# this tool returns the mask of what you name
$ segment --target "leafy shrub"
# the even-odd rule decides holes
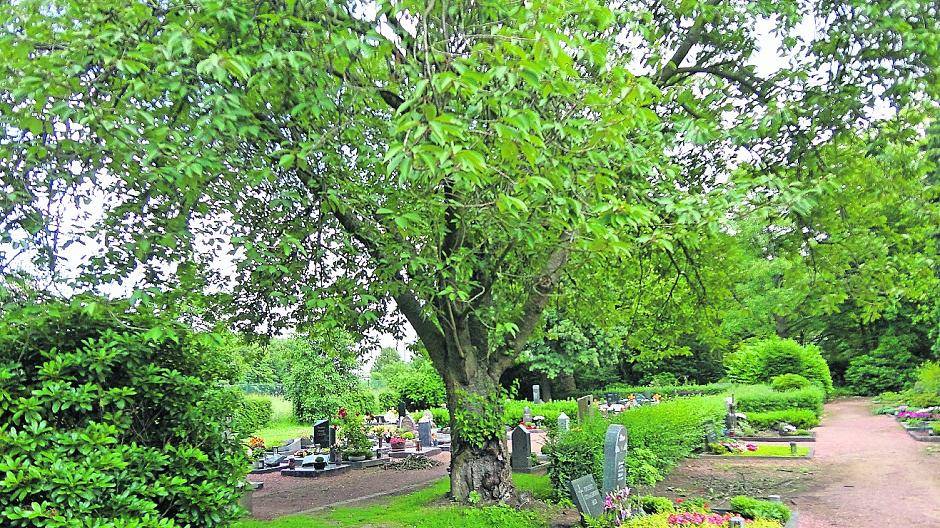
[[[784,392],[786,391],[802,389],[810,386],[811,382],[803,376],[796,374],[783,374],[773,378],[771,382],[771,386],[774,390]]]
[[[940,421],[936,421],[931,424],[931,428],[934,435],[940,435]]]
[[[396,409],[401,398],[400,394],[393,390],[390,389],[386,389],[379,392],[377,396],[377,401],[380,413],[389,410]]]
[[[804,409],[789,409],[776,411],[747,413],[747,420],[752,426],[758,429],[772,429],[779,423],[783,422],[794,426],[801,429],[809,429],[819,425],[819,418],[813,411]]]
[[[658,514],[632,517],[619,525],[619,528],[675,528],[680,525],[669,522],[670,517],[675,513],[660,513]],[[781,523],[772,520],[763,519],[752,521],[747,523],[747,528],[781,528]],[[681,526],[685,528],[720,528],[721,525],[717,525],[711,522],[706,522],[699,524],[682,524]],[[590,528],[613,528],[614,524],[610,523],[599,524],[592,520],[586,525]]]
[[[737,388],[734,392],[738,410],[747,413],[777,411],[792,409],[805,409],[814,412],[817,416],[821,414],[825,397],[821,388],[813,387],[785,392],[778,392],[765,385],[756,385]]]
[[[249,395],[242,397],[233,418],[233,429],[240,431],[254,432],[266,426],[271,422],[273,415],[273,406],[271,400],[267,397],[255,395]]]
[[[730,501],[730,509],[750,519],[763,519],[774,520],[785,524],[789,519],[791,515],[790,509],[784,504],[780,502],[775,502],[757,499],[746,496],[735,496]]]
[[[408,414],[417,422],[426,411],[430,412],[433,418],[434,423],[441,427],[447,427],[450,423],[450,412],[445,408],[437,407],[432,409],[416,411]]]
[[[607,393],[613,393],[623,398],[633,394],[641,393],[652,394],[659,394],[665,397],[688,396],[715,395],[724,393],[733,387],[731,383],[714,383],[705,385],[667,385],[633,386],[618,384],[610,385],[596,396],[601,397]]]
[[[638,501],[640,506],[645,512],[650,514],[667,513],[672,513],[676,511],[673,502],[669,498],[656,496],[641,496]]]
[[[885,335],[880,338],[878,347],[867,354],[855,357],[849,363],[845,373],[845,382],[861,395],[873,395],[888,391],[899,391],[911,382],[913,377],[915,361],[909,350],[905,340],[892,335]]]
[[[523,400],[506,400],[504,403],[504,410],[503,423],[507,426],[514,426],[518,424],[523,415],[525,406],[529,406],[533,416],[544,416],[546,426],[553,427],[557,425],[557,418],[563,412],[574,421],[577,417],[577,402],[574,400],[556,400],[539,404]]]
[[[833,390],[831,373],[819,347],[812,345],[802,346],[790,339],[774,338],[748,342],[739,350],[726,356],[725,363],[728,380],[735,383],[748,384],[769,383],[774,377],[785,374],[798,374],[820,386],[828,393]]]
[[[273,396],[280,396],[284,394],[284,386],[279,383],[242,383],[237,385],[240,390],[247,394],[257,394]]]
[[[204,359],[209,352],[201,337],[174,323],[132,311],[128,305],[81,298],[69,304],[54,302],[7,311],[0,322],[0,449],[7,465],[14,468],[0,484],[0,525],[7,527],[64,526],[194,528],[224,525],[234,520],[239,512],[236,505],[248,460],[238,439],[224,433],[238,399],[237,389],[213,387]]]
[[[940,405],[940,362],[925,362],[916,370],[916,380],[913,389],[907,392],[906,399],[910,405],[918,407],[927,407]]]
[[[682,459],[690,455],[701,442],[704,422],[719,422],[724,412],[723,398],[716,396],[673,399],[659,404],[631,409],[613,417],[611,422],[598,417],[590,420],[554,440],[549,457],[552,463],[548,473],[559,497],[567,496],[567,481],[592,472],[600,482],[601,476],[600,469],[602,464],[604,435],[609,422],[627,426],[630,447],[627,458],[628,472],[628,483],[632,486],[640,484],[652,484],[660,480]]]
[[[287,398],[291,401],[296,419],[301,422],[310,422],[334,416],[340,407],[344,407],[355,401],[356,393],[360,388],[358,379],[355,374],[358,364],[352,349],[352,339],[348,333],[338,328],[324,327],[316,329],[314,333],[303,339],[279,340],[278,345],[281,350],[278,355],[284,357],[288,365],[284,386]]]
[[[379,405],[376,396],[367,388],[360,385],[346,395],[343,401],[343,405],[350,413],[362,415],[378,413],[382,411]]]
[[[446,394],[443,380],[428,359],[420,357],[409,363],[404,362],[386,367],[382,372],[384,379],[390,390],[397,394],[400,401],[404,401],[408,409],[422,409],[440,407],[446,403]],[[392,408],[398,407],[397,400]]]

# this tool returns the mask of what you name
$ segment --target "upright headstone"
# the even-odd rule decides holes
[[[518,471],[528,471],[531,467],[531,454],[532,450],[531,441],[531,433],[523,426],[519,425],[513,431],[511,437],[512,441],[511,460],[511,469]]]
[[[540,385],[536,384],[532,386],[533,396],[533,402],[537,404],[543,403],[541,396],[540,389]]]
[[[703,449],[707,451],[710,444],[717,442],[717,434],[715,430],[714,424],[711,422],[706,422],[704,426],[704,430],[703,441],[704,444]]]
[[[426,448],[432,446],[432,422],[422,420],[417,425],[417,433],[419,442],[421,446]]]
[[[617,402],[618,400],[618,395],[615,393],[606,393],[605,396],[606,403],[609,405]]]
[[[406,412],[401,419],[400,427],[406,431],[414,433],[416,428],[414,421]]]
[[[577,399],[578,409],[578,420],[582,422],[589,417],[593,415],[593,396],[587,395]]]
[[[533,419],[533,417],[531,409],[527,406],[525,406],[524,409],[523,414],[522,421],[527,424],[532,423]]]
[[[557,421],[558,431],[561,432],[570,430],[570,418],[563,412],[558,415]]]
[[[315,421],[313,428],[313,440],[314,444],[320,447],[327,448],[331,447],[335,442],[335,433],[331,427],[329,419]]]
[[[733,396],[726,398],[726,405],[727,409],[726,416],[726,427],[730,433],[731,432],[737,429],[737,423],[736,406],[734,401]]]
[[[608,493],[626,487],[626,468],[625,464],[628,446],[628,437],[626,428],[621,425],[613,424],[608,427],[605,437],[604,448],[603,477],[603,492]]]
[[[569,490],[572,499],[579,511],[584,517],[593,518],[601,516],[604,511],[604,501],[592,475],[586,475],[573,480],[569,484]]]
[[[397,409],[398,415],[398,424],[401,428],[401,421],[407,414],[406,404],[402,401],[398,405]]]

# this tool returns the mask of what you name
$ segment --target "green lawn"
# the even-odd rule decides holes
[[[757,451],[745,451],[741,453],[736,453],[725,455],[723,456],[736,457],[770,456],[781,457],[791,457],[790,445],[759,445]],[[809,454],[810,449],[807,447],[797,446],[797,456],[805,456]]]
[[[273,414],[271,423],[266,427],[255,432],[255,435],[261,437],[269,447],[281,444],[286,440],[312,434],[312,424],[300,424],[295,420],[290,402],[283,397],[275,396],[265,396],[272,401]]]
[[[449,488],[449,480],[445,477],[425,489],[362,506],[347,506],[309,516],[303,515],[286,516],[271,521],[245,520],[236,524],[234,528],[336,528],[368,526],[372,528],[464,528],[484,527],[533,528],[546,526],[552,511],[519,510],[503,506],[479,508],[461,506],[442,501]],[[515,484],[521,490],[531,491],[538,498],[546,499],[551,492],[550,480],[544,475],[513,474]]]

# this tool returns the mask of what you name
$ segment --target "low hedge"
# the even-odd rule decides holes
[[[730,507],[732,511],[739,513],[747,518],[756,520],[760,519],[773,520],[782,523],[786,523],[790,518],[792,514],[789,508],[781,502],[775,502],[753,498],[746,496],[735,496],[730,501]]]
[[[665,397],[688,396],[716,395],[726,393],[734,386],[729,383],[713,383],[704,385],[673,385],[651,386],[634,386],[619,384],[613,384],[594,394],[595,397],[602,400],[605,394],[610,393],[614,393],[623,398],[627,397],[631,394],[643,393],[651,395],[658,394]]]
[[[799,429],[809,429],[819,425],[819,418],[813,411],[805,409],[787,409],[789,410],[750,413],[746,414],[748,423],[757,429],[762,430],[771,429],[781,422],[787,423],[794,426]]]
[[[552,463],[549,470],[550,479],[558,497],[567,497],[567,485],[570,480],[591,473],[600,482],[602,478],[603,446],[605,432],[610,423],[626,425],[629,436],[629,447],[627,461],[629,486],[651,485],[660,480],[681,460],[690,455],[701,442],[705,422],[719,423],[724,413],[724,399],[719,396],[705,396],[676,399],[655,405],[645,406],[629,410],[614,416],[609,420],[598,417],[576,426],[573,430],[552,439],[548,446],[548,454]]]
[[[265,396],[255,395],[246,395],[241,399],[233,417],[233,429],[237,431],[248,433],[254,432],[270,424],[273,416],[273,408],[271,400]]]
[[[543,416],[545,420],[544,425],[549,429],[554,429],[557,425],[557,418],[563,412],[574,421],[577,419],[577,402],[573,400],[558,400],[537,404],[530,401],[520,400],[504,400],[503,424],[508,427],[513,427],[519,423],[523,416],[525,407],[529,407],[533,416]],[[435,423],[442,427],[450,424],[450,416],[447,408],[434,408],[430,410],[434,418]],[[426,410],[420,410],[409,413],[415,420],[419,419]]]
[[[802,389],[784,392],[778,392],[765,385],[737,386],[732,393],[737,403],[737,410],[747,413],[777,411],[792,409],[804,409],[812,411],[818,417],[822,412],[825,399],[825,393],[821,388],[813,386]]]

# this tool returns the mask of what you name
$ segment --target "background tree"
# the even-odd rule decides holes
[[[350,328],[393,323],[392,307],[413,326],[446,386],[454,429],[450,491],[462,501],[474,490],[485,500],[510,500],[513,492],[499,419],[499,376],[516,361],[570,261],[608,253],[630,258],[643,248],[675,255],[690,232],[716,230],[737,193],[756,187],[797,203],[813,186],[790,178],[828,133],[860,124],[877,97],[902,105],[920,95],[936,96],[936,6],[929,2],[643,2],[609,5],[597,2],[378,2],[205,0],[182,3],[66,1],[51,7],[40,0],[26,0],[1,6],[0,75],[0,157],[5,189],[2,224],[14,249],[33,248],[37,263],[57,272],[61,247],[70,238],[96,243],[101,250],[83,271],[91,285],[135,281],[135,296],[230,320],[242,328],[298,326],[328,317]],[[762,78],[751,64],[763,20],[772,20],[784,54],[793,62]],[[796,28],[801,22],[818,28],[808,40]],[[721,183],[741,164],[732,186]],[[229,252],[234,271],[217,257]],[[215,293],[196,300],[193,292]]]

